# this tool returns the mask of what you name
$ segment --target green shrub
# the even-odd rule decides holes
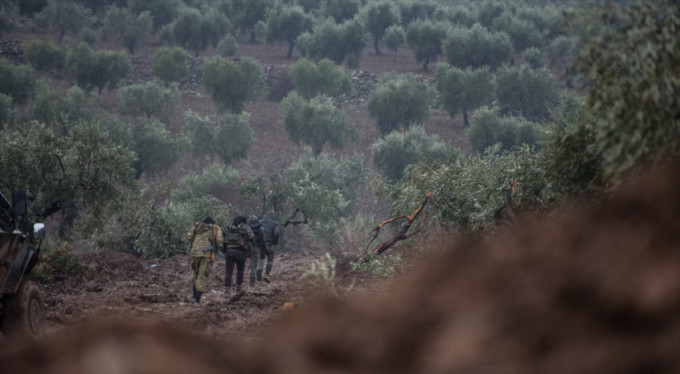
[[[238,44],[236,38],[230,34],[226,34],[220,41],[217,46],[217,50],[221,57],[230,57],[235,56],[238,52]]]
[[[300,268],[301,273],[300,280],[301,280],[315,287],[325,289],[337,295],[334,283],[336,273],[335,269],[336,265],[336,261],[328,252],[324,254],[324,259],[316,259],[310,263],[310,268]]]
[[[508,150],[515,146],[526,144],[530,146],[537,146],[539,140],[543,140],[544,134],[539,126],[520,117],[503,117],[499,116],[496,108],[481,108],[473,113],[472,120],[472,124],[466,133],[467,138],[473,151],[482,154],[487,148],[499,143],[502,150]]]
[[[155,76],[166,82],[179,82],[186,77],[189,71],[189,55],[183,48],[179,47],[170,48],[168,47],[160,47],[154,54],[152,62],[152,71]]]
[[[541,51],[537,47],[532,47],[525,50],[522,54],[522,58],[523,62],[529,66],[534,69],[539,69],[544,65]]]
[[[0,129],[4,129],[6,124],[10,124],[16,120],[16,113],[14,109],[12,97],[8,96],[4,94],[0,93]]]
[[[173,200],[180,201],[184,201],[206,195],[210,195],[219,198],[225,196],[228,190],[234,188],[239,179],[239,174],[237,170],[230,166],[221,164],[214,164],[197,174],[191,174],[184,177],[178,181],[179,188],[173,194]]]
[[[306,99],[310,99],[319,94],[323,94],[330,97],[336,97],[342,94],[349,93],[352,89],[352,84],[351,75],[340,67],[328,59],[324,58],[315,64],[302,57],[292,66],[288,74],[298,93]]]
[[[73,253],[73,247],[67,242],[63,242],[52,251],[44,251],[40,256],[40,260],[36,266],[31,272],[34,277],[42,283],[51,283],[55,281],[59,281],[69,277],[76,276],[84,273],[84,267],[81,262],[79,257]]]
[[[207,156],[211,161],[216,155],[221,157],[225,163],[229,163],[234,160],[245,158],[249,150],[253,143],[253,132],[250,126],[248,113],[219,116],[215,115],[211,116],[200,116],[190,111],[185,114],[185,124],[182,131],[188,137],[192,147],[192,151],[194,159],[199,159]]]
[[[213,57],[206,60],[202,66],[203,76],[203,85],[214,103],[217,105],[220,110],[231,110],[232,113],[241,113],[246,102],[258,100],[263,96],[265,87],[263,71],[259,63],[255,60],[247,56],[242,58],[238,63],[218,57]]]
[[[154,118],[159,120],[165,123],[169,123],[170,117],[179,104],[180,92],[177,82],[168,86],[163,85],[159,80],[153,80],[145,83],[134,84],[120,88],[118,91],[118,113],[132,117],[143,116],[148,120]]]
[[[63,47],[55,45],[50,41],[39,40],[33,37],[29,37],[25,43],[24,56],[27,62],[37,70],[42,71],[61,68],[65,66],[66,52]]]
[[[408,127],[412,125],[422,124],[429,116],[430,106],[434,92],[426,83],[417,81],[411,74],[387,74],[380,78],[379,84],[370,95],[366,104],[369,115],[375,119],[378,128],[383,135],[402,127]]]
[[[394,181],[398,180],[402,177],[404,170],[408,165],[415,164],[422,160],[427,160],[431,162],[441,161],[447,159],[456,153],[451,149],[436,136],[428,136],[422,127],[418,126],[413,126],[404,133],[398,132],[393,132],[378,140],[371,146],[373,163],[383,174],[388,179]]]
[[[31,67],[24,65],[14,66],[5,59],[0,59],[0,93],[11,96],[16,104],[24,104],[33,96],[35,81],[35,72]]]
[[[389,278],[401,272],[404,266],[402,257],[399,255],[384,255],[378,256],[367,254],[365,262],[356,262],[352,263],[352,269],[360,271],[381,278]]]

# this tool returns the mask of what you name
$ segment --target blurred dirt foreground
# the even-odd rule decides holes
[[[37,343],[3,355],[0,359],[0,373],[155,373],[536,373],[680,373],[680,175],[676,164],[669,172],[643,176],[600,205],[581,208],[543,220],[520,221],[517,229],[494,242],[451,244],[392,285],[389,292],[369,297],[320,297],[289,313],[260,343],[249,345],[232,340],[216,340],[161,324],[135,324],[122,322],[90,323],[69,334],[57,334]]]

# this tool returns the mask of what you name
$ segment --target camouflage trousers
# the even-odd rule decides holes
[[[269,274],[273,266],[275,254],[276,245],[270,242],[266,242],[265,249],[266,260],[267,264],[266,267],[265,274]],[[260,260],[257,264],[257,270],[263,271],[264,264],[265,260]]]
[[[191,257],[192,279],[192,283],[198,292],[204,292],[206,287],[208,278],[211,270],[212,260],[207,257]]]

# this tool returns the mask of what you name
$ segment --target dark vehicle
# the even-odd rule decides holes
[[[45,234],[45,227],[43,223],[36,223],[31,226],[25,219],[27,211],[26,196],[25,191],[13,191],[12,204],[0,190],[0,299],[1,303],[0,318],[0,329],[8,340],[19,338],[35,338],[41,336],[44,330],[44,306],[40,288],[36,283],[25,279],[25,275],[36,265],[41,241]]]

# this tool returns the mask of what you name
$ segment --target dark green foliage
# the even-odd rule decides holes
[[[223,118],[219,127],[216,133],[217,149],[217,153],[226,165],[236,160],[247,158],[249,150],[253,144],[253,139],[254,135],[250,123],[250,116],[247,112],[236,115],[228,115]]]
[[[569,67],[575,59],[577,54],[577,48],[576,41],[572,38],[562,35],[560,35],[551,41],[544,49],[547,61],[552,69],[565,73],[566,73]]]
[[[435,77],[439,98],[443,106],[452,118],[461,113],[463,114],[465,127],[469,127],[468,113],[482,106],[491,104],[495,97],[496,84],[494,76],[489,72],[487,67],[474,70],[468,68],[464,70],[450,65],[446,63],[441,63],[438,67]]]
[[[496,32],[501,31],[507,33],[512,41],[515,50],[521,51],[531,47],[536,47],[540,48],[544,43],[544,38],[540,30],[539,31],[533,23],[515,16],[508,12],[505,12],[501,15],[493,20],[493,28]]]
[[[147,10],[152,15],[153,21],[153,32],[157,32],[164,26],[172,22],[179,12],[181,1],[179,0],[127,0],[128,8],[135,14],[139,14]]]
[[[422,1],[409,0],[399,2],[399,6],[400,22],[402,26],[406,28],[413,22],[417,20],[427,20],[432,19],[435,13],[439,9],[436,3],[430,0]]]
[[[98,88],[100,95],[104,88],[115,89],[119,82],[126,78],[133,68],[127,55],[123,52],[103,50],[94,50],[85,43],[80,43],[68,50],[66,63],[69,70],[76,80],[78,86],[88,91],[95,87]]]
[[[354,68],[358,67],[361,54],[367,44],[366,35],[362,25],[357,18],[346,22],[340,25],[336,24],[332,19],[328,19],[315,24],[311,32],[305,32],[298,37],[296,45],[301,55],[317,61],[322,59],[327,58],[339,65],[345,61],[348,66]]]
[[[111,37],[128,50],[130,54],[134,54],[136,48],[145,38],[151,34],[153,25],[152,16],[149,11],[143,11],[140,13],[134,13],[134,11],[128,8],[123,8],[111,7],[108,11],[102,29],[102,38],[106,40]]]
[[[385,30],[384,40],[385,46],[396,54],[398,48],[405,43],[405,32],[402,26],[398,25],[393,25],[389,27]]]
[[[0,59],[0,92],[13,98],[14,102],[18,104],[25,104],[33,94],[35,82],[35,72],[31,67],[24,65],[15,66],[4,59]]]
[[[235,25],[240,29],[242,33],[250,33],[250,42],[256,42],[254,28],[259,21],[264,21],[268,11],[274,4],[274,0],[232,0],[232,19]]]
[[[592,146],[595,142],[595,132],[591,126],[583,126],[579,122],[583,113],[584,101],[575,94],[567,94],[563,100],[561,106],[555,111],[554,121],[544,143],[544,149],[539,160],[542,166],[546,171],[546,176],[551,182],[553,192],[562,199],[567,199],[586,196],[602,189],[604,178],[603,159]]]
[[[311,18],[300,6],[286,5],[278,5],[269,10],[266,23],[266,33],[265,38],[268,43],[279,41],[288,42],[289,48],[286,57],[291,59],[296,42],[298,36],[311,28]]]
[[[417,63],[423,62],[422,71],[428,71],[428,65],[430,61],[435,61],[442,53],[442,44],[447,32],[448,26],[442,22],[435,22],[427,20],[416,20],[408,25],[406,32],[406,41],[409,47],[412,51]]]
[[[34,97],[28,105],[28,112],[30,119],[47,125],[56,126],[54,130],[63,131],[71,122],[84,121],[94,121],[97,117],[99,102],[97,95],[88,95],[83,90],[76,86],[69,89],[65,94],[52,91],[47,80],[41,79],[36,82],[36,93]]]
[[[225,57],[236,56],[238,49],[238,44],[236,38],[230,34],[226,34],[218,44],[216,48],[220,55],[220,56]]]
[[[34,16],[34,21],[37,27],[43,30],[55,30],[58,34],[58,42],[61,42],[67,31],[77,35],[82,28],[86,27],[89,22],[90,12],[88,8],[71,0],[49,0],[44,8]]]
[[[521,67],[509,67],[500,70],[497,75],[498,82],[496,94],[499,106],[502,108],[530,119],[544,119],[549,118],[550,110],[558,104],[559,96],[554,75],[548,70],[544,68],[535,70],[525,65]]]
[[[141,121],[133,126],[130,133],[132,142],[131,148],[135,153],[137,158],[133,164],[135,171],[135,177],[138,179],[144,174],[151,177],[161,175],[173,167],[190,146],[186,137],[179,135],[171,135],[166,129],[164,124],[154,121]]]
[[[258,62],[247,56],[242,58],[238,63],[217,57],[210,58],[205,61],[202,67],[203,73],[203,85],[213,101],[217,105],[220,110],[231,110],[232,113],[240,113],[243,109],[245,102],[254,101],[260,99],[264,93],[264,77],[262,69]]]
[[[520,117],[503,117],[499,116],[496,109],[485,108],[481,108],[473,113],[472,119],[472,123],[466,134],[472,150],[480,154],[484,153],[486,149],[500,143],[501,150],[509,150],[516,146],[525,144],[529,146],[536,146],[540,140],[544,139],[544,132],[539,126]]]
[[[368,3],[365,8],[365,28],[371,35],[373,39],[373,45],[377,55],[382,54],[379,48],[379,44],[383,37],[387,28],[399,22],[399,14],[392,6],[392,2],[382,1]]]
[[[152,62],[152,71],[154,75],[166,82],[179,82],[186,77],[189,71],[189,62],[190,56],[183,48],[179,47],[170,48],[168,47],[159,47],[154,54]]]
[[[23,0],[16,2],[18,3],[19,11],[20,15],[25,16],[32,18],[34,14],[39,13],[47,4],[48,0]]]
[[[413,126],[403,133],[395,131],[376,141],[371,147],[373,164],[389,181],[398,181],[402,176],[404,171],[408,165],[415,164],[423,160],[430,162],[446,160],[457,154],[435,135],[431,136],[427,135],[422,127],[418,126]]]
[[[231,26],[228,19],[224,16],[211,8],[208,12],[202,12],[197,9],[185,7],[180,9],[178,16],[173,22],[166,25],[159,31],[159,40],[164,43],[169,44],[175,44],[181,46],[186,50],[194,52],[194,56],[198,57],[199,53],[207,49],[208,46],[211,42],[215,47],[223,36],[227,34]]]
[[[348,137],[354,139],[358,138],[358,133],[354,127],[348,125],[346,115],[342,110],[335,108],[328,97],[321,95],[315,97],[310,100],[306,100],[296,92],[292,91],[281,101],[280,108],[286,133],[291,141],[297,144],[301,142],[310,146],[315,156],[319,155],[323,149],[324,144],[328,143],[332,148],[342,148]]]
[[[335,97],[352,91],[352,84],[351,75],[328,59],[321,59],[316,65],[304,58],[300,58],[291,68],[288,74],[296,89],[299,94],[306,99],[310,99],[319,94],[322,94],[331,97]]]
[[[13,100],[10,96],[0,93],[0,130],[4,129],[8,123],[9,125],[16,120],[16,112],[13,105]]]
[[[234,188],[239,179],[239,175],[238,171],[229,165],[225,165],[221,164],[214,164],[197,174],[190,174],[182,178],[179,182],[179,188],[173,192],[172,198],[176,201],[185,201],[203,196],[209,195],[214,197],[225,196],[228,192]]]
[[[506,32],[491,32],[479,24],[475,24],[470,28],[456,28],[451,31],[443,42],[443,52],[447,62],[452,65],[463,68],[479,68],[483,66],[488,66],[492,71],[511,62],[513,51],[513,46],[510,38]]]
[[[360,7],[360,0],[324,0],[320,12],[322,17],[332,17],[338,24],[353,19],[359,11]]]
[[[633,1],[630,6],[612,5],[592,14],[589,38],[582,43],[584,47],[575,65],[576,72],[580,73],[592,82],[588,95],[584,112],[588,124],[594,128],[596,153],[603,157],[605,170],[608,177],[616,177],[644,160],[660,161],[668,158],[668,153],[677,154],[679,148],[678,135],[680,131],[680,34],[680,4],[673,0],[657,1]]]
[[[145,83],[140,83],[122,87],[118,91],[118,112],[122,115],[135,117],[144,116],[147,120],[153,118],[160,120],[165,123],[169,123],[170,117],[179,104],[180,92],[177,84],[175,83],[168,86],[163,85],[159,80],[153,80]]]
[[[521,183],[513,200],[513,206],[523,211],[540,210],[552,201],[544,171],[537,164],[537,154],[528,147],[521,147],[508,151],[501,151],[496,148],[492,148],[482,156],[472,155],[442,163],[423,162],[407,169],[403,177],[391,192],[390,197],[392,214],[403,214],[412,211],[428,192],[432,194],[427,217],[435,222],[441,222],[464,234],[482,234],[489,231],[495,226],[494,217],[497,210],[503,206],[509,178]]]
[[[386,74],[381,79],[378,85],[370,95],[367,104],[367,110],[370,116],[374,118],[378,128],[383,135],[395,130],[402,126],[406,127],[416,124],[422,124],[429,116],[429,111],[434,91],[426,84],[418,81],[411,74]]]
[[[51,251],[40,253],[40,260],[31,272],[32,276],[42,283],[49,283],[69,277],[73,276],[77,276],[83,273],[85,269],[79,257],[74,253],[71,245],[64,241],[58,247]]]
[[[120,209],[123,200],[120,196],[134,187],[131,165],[134,157],[133,153],[125,148],[110,145],[106,134],[99,125],[85,122],[75,122],[66,127],[65,133],[58,134],[48,126],[35,123],[18,128],[14,131],[0,131],[0,183],[4,188],[25,190],[31,201],[28,220],[47,220],[52,217],[58,217],[55,221],[59,226],[59,234],[64,235],[71,229],[77,218],[79,231],[86,234],[94,227],[100,227],[110,216],[112,210]],[[82,211],[87,211],[89,215],[83,216]]]
[[[533,69],[538,69],[544,66],[542,54],[539,49],[535,47],[532,47],[525,50],[522,54],[522,61],[527,65]]]
[[[19,17],[19,9],[13,1],[5,0],[0,1],[0,37],[3,32],[11,31]]]
[[[249,150],[253,143],[253,133],[249,123],[249,117],[246,113],[238,115],[212,116],[207,116],[203,117],[188,111],[185,115],[185,124],[182,131],[186,134],[192,145],[193,158],[198,159],[208,157],[211,161],[215,155],[220,156],[225,163],[229,163],[235,160],[246,158]]]

